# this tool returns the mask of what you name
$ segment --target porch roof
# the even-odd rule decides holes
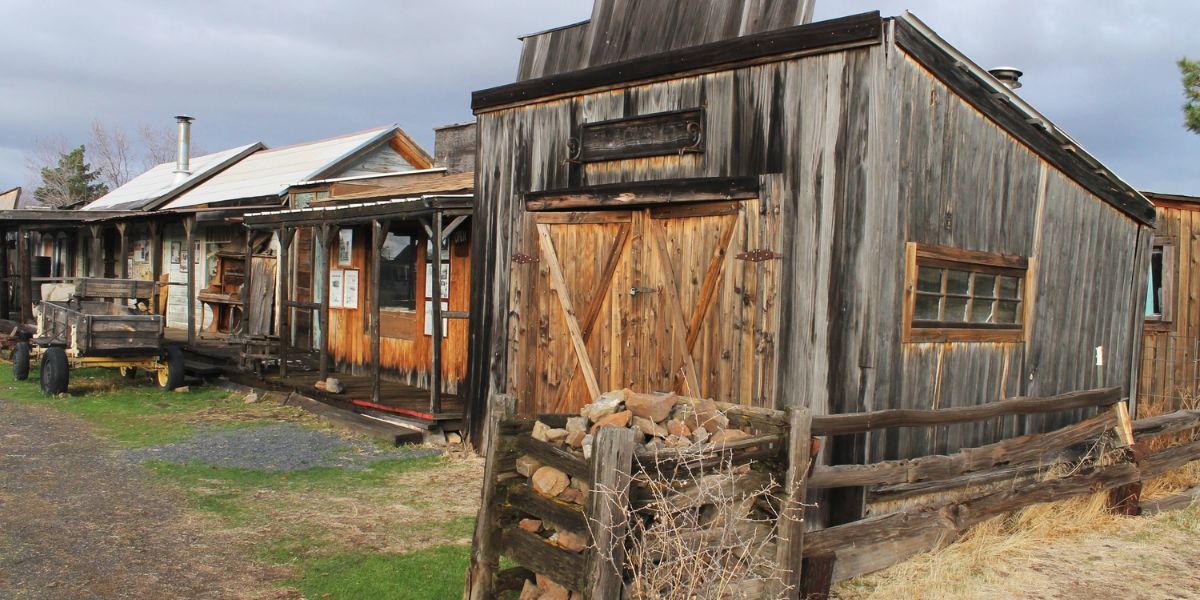
[[[250,229],[273,229],[282,227],[312,226],[330,223],[345,224],[364,223],[380,219],[405,220],[430,215],[439,212],[449,215],[466,215],[471,213],[473,205],[473,195],[428,195],[417,197],[399,198],[370,202],[248,213],[244,216],[244,224]]]

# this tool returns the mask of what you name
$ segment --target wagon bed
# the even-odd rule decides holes
[[[97,356],[140,356],[159,355],[162,350],[162,338],[164,330],[164,318],[158,315],[144,315],[130,307],[108,302],[83,300],[67,302],[55,302],[43,301],[40,305],[38,328],[38,337],[33,340],[37,346],[62,346],[71,354],[78,357]]]

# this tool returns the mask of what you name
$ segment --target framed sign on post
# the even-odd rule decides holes
[[[343,289],[344,285],[344,270],[335,269],[330,271],[330,285],[329,289],[330,293],[329,304],[330,308],[343,308],[344,293]]]
[[[353,229],[340,229],[338,236],[338,266],[350,266],[352,262],[353,234]]]
[[[359,270],[344,270],[343,282],[344,296],[342,303],[342,307],[346,309],[357,309],[359,305]]]
[[[432,337],[433,333],[433,304],[431,300],[426,300],[424,303],[425,314],[424,323],[424,335]],[[449,322],[447,317],[442,317],[442,336],[444,340],[448,335]],[[450,309],[448,302],[444,301],[440,303],[443,314]]]

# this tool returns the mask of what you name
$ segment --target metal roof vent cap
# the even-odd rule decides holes
[[[189,116],[181,115],[175,117],[178,127],[178,147],[176,168],[174,172],[175,174],[175,182],[179,183],[186,179],[191,175],[190,164],[190,132],[191,124],[194,119]]]
[[[989,69],[989,73],[1004,84],[1008,88],[1014,90],[1023,87],[1019,80],[1025,74],[1020,70],[1014,67],[1005,66]]]

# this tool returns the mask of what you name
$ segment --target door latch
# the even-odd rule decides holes
[[[640,294],[648,294],[655,293],[658,291],[656,288],[646,287],[631,287],[629,291],[630,295],[635,297]]]

